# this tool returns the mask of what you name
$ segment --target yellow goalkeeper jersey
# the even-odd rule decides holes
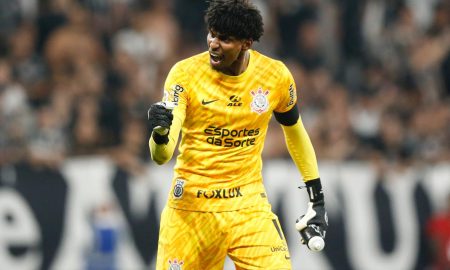
[[[196,211],[231,211],[267,202],[262,176],[262,159],[261,155],[267,130],[273,112],[287,112],[296,102],[296,87],[292,75],[283,63],[265,56],[254,50],[249,50],[250,58],[247,69],[239,76],[229,76],[215,70],[210,66],[208,51],[178,62],[170,71],[165,83],[163,100],[175,103],[173,124],[170,133],[171,143],[177,143],[180,127],[181,137],[168,204],[170,207]]]

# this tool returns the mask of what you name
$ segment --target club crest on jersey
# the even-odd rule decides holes
[[[170,260],[170,259],[168,260],[169,266],[168,270],[182,270],[182,265],[185,263],[181,260],[176,259]]]
[[[250,92],[253,97],[253,99],[250,105],[251,106],[251,110],[259,114],[260,114],[267,111],[269,106],[269,102],[267,96],[269,94],[269,90],[262,90],[262,88],[258,88],[258,90],[253,90]]]
[[[181,198],[184,192],[184,187],[185,181],[181,179],[176,179],[176,182],[173,189],[173,194],[174,198],[179,199]]]

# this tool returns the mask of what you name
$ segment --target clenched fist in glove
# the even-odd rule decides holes
[[[172,103],[158,102],[159,103],[152,104],[148,111],[148,119],[150,127],[152,131],[152,136],[154,140],[157,144],[167,144],[169,140],[168,137],[169,130],[172,123],[173,117],[172,111],[174,107]]]
[[[306,182],[306,186],[309,197],[310,202],[308,204],[308,208],[306,214],[300,217],[300,219],[296,221],[296,228],[300,233],[302,237],[302,243],[307,245],[311,250],[318,251],[322,250],[324,246],[324,240],[326,233],[328,225],[328,220],[327,213],[325,209],[324,201],[324,197],[321,184],[320,179],[314,179]]]

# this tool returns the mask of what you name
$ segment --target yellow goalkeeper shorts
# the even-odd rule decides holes
[[[271,210],[271,206],[267,204],[262,206],[256,206],[239,210],[226,212],[198,212],[175,209],[166,206],[162,212],[156,270],[184,270],[223,270],[226,254],[234,261],[237,269],[259,269],[272,270],[291,269],[290,257],[287,244],[282,231],[277,217]]]

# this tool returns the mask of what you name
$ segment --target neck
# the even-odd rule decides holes
[[[243,60],[239,74],[243,73],[247,68],[249,63],[250,54],[248,50],[247,49],[244,53],[244,60]]]
[[[244,50],[246,51],[243,51],[230,68],[227,72],[224,72],[225,74],[233,76],[237,76],[241,74],[247,69],[249,62],[250,54],[248,50]]]

